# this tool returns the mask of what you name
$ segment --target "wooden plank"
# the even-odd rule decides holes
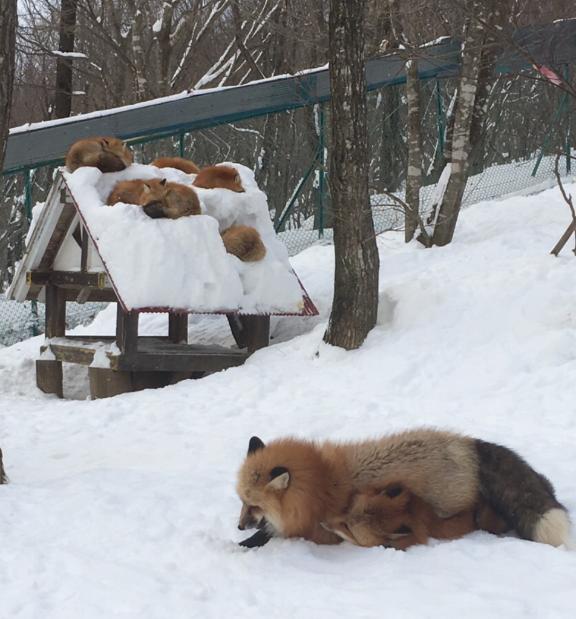
[[[171,313],[169,316],[169,340],[174,343],[178,344],[182,343],[186,344],[188,340],[188,314],[178,313]]]
[[[62,288],[66,301],[71,301],[76,302],[79,294],[85,290],[86,293],[84,301],[95,302],[102,302],[107,303],[112,302],[116,302],[117,298],[113,289],[107,289],[79,288],[69,288],[71,289]]]
[[[66,324],[66,302],[61,289],[54,285],[48,283],[45,293],[46,297],[45,318],[45,334],[46,338],[61,337],[65,336]]]
[[[211,352],[206,351],[193,353],[183,351],[178,354],[170,354],[165,352],[155,353],[143,353],[139,352],[131,356],[123,355],[117,358],[117,367],[122,370],[145,371],[178,372],[212,372],[241,365],[246,361],[247,354],[239,351]]]
[[[227,319],[233,336],[236,343],[239,348],[246,348],[248,345],[245,334],[244,329],[241,318],[238,314],[226,314]]]
[[[269,345],[270,321],[270,316],[250,315],[252,316],[239,316],[243,327],[243,336],[247,349],[250,354]]]
[[[30,282],[34,285],[41,286],[52,284],[62,288],[73,288],[77,289],[90,288],[102,290],[110,287],[106,273],[103,272],[91,273],[79,271],[64,271],[34,270],[29,273]]]
[[[88,254],[90,238],[86,230],[81,225],[81,270],[83,273],[87,273]]]
[[[138,320],[139,316],[137,312],[128,312],[124,311],[118,302],[117,307],[116,336],[116,342],[123,354],[131,354],[137,351],[138,345]]]
[[[94,346],[93,348],[77,345],[79,346],[65,345],[54,343],[50,343],[50,350],[58,361],[83,365],[89,365],[92,363],[96,350]]]
[[[63,399],[63,380],[62,363],[54,360],[36,360],[36,383],[38,388],[45,393],[54,394]]]
[[[54,230],[42,257],[36,269],[39,271],[46,271],[50,269],[59,250],[66,236],[69,227],[74,219],[76,212],[74,205],[68,201],[66,189],[61,191],[61,199],[64,204],[62,211],[55,226]]]
[[[569,239],[576,231],[576,220],[571,222],[559,240],[551,251],[551,253],[557,257]],[[576,255],[576,249],[572,250]]]
[[[119,372],[104,368],[93,368],[88,368],[91,398],[96,399],[111,397],[124,393],[133,391],[132,373],[128,372]]]

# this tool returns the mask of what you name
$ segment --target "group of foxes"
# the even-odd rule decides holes
[[[152,218],[163,218],[176,219],[181,217],[201,214],[200,200],[197,193],[192,186],[174,182],[169,182],[165,179],[137,179],[117,182],[106,202],[111,206],[120,202],[141,206],[145,214]],[[132,164],[133,156],[129,147],[119,139],[114,137],[95,137],[77,141],[70,148],[66,157],[66,166],[70,173],[83,166],[95,167],[104,172],[117,172],[123,170]],[[187,174],[194,174],[193,186],[205,189],[223,188],[240,193],[245,191],[238,171],[231,166],[222,165],[199,168],[191,161],[178,157],[163,157],[153,161],[151,165],[160,168],[170,167],[178,169]],[[255,262],[263,259],[266,253],[266,249],[258,231],[253,226],[233,225],[222,232],[221,237],[227,252],[236,256],[244,262]]]
[[[241,543],[245,548],[262,546],[275,536],[288,538],[299,537],[321,544],[334,544],[345,540],[360,546],[383,546],[402,550],[417,544],[426,544],[429,538],[454,539],[478,529],[497,534],[513,531],[522,538],[556,546],[570,546],[570,522],[566,508],[556,499],[553,485],[512,450],[502,446],[450,432],[428,429],[418,429],[358,443],[317,443],[289,438],[277,440],[265,445],[257,436],[250,439],[247,456],[238,474],[237,492],[243,503],[238,526],[241,530],[256,528],[256,533]]]

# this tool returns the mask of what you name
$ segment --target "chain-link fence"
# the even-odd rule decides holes
[[[255,170],[258,183],[268,194],[271,220],[292,256],[315,243],[332,241],[329,181],[326,168],[327,154],[330,147],[330,123],[328,105],[316,106],[289,111],[170,137],[144,139],[134,147],[136,162],[147,162],[160,155],[179,155],[191,158],[203,165],[225,161],[238,161]],[[553,185],[556,153],[570,150],[570,126],[572,102],[559,90],[541,81],[516,76],[497,78],[492,89],[481,143],[476,145],[471,156],[472,171],[464,197],[464,206],[506,195]],[[391,86],[370,94],[368,99],[371,205],[377,233],[403,229],[403,214],[390,197],[390,193],[402,198],[407,157],[406,141],[404,132],[406,107],[403,86]],[[21,258],[32,205],[44,199],[52,181],[54,168],[46,167],[2,179],[0,206],[0,292],[13,277],[15,262]],[[431,80],[422,84],[422,141],[425,176],[421,197],[423,216],[432,207],[435,185],[444,164],[442,152],[446,135],[447,115],[455,90],[455,82]],[[7,345],[43,331],[43,306],[10,302],[0,296],[0,345]],[[90,320],[102,304],[69,305],[69,326]],[[561,172],[567,172],[568,161],[563,158]]]

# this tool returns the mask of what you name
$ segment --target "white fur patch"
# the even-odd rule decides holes
[[[570,532],[571,524],[567,514],[563,509],[556,508],[548,511],[542,516],[535,527],[534,536],[534,541],[549,544],[556,547],[563,545],[570,546]]]

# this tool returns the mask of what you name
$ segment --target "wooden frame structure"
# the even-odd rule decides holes
[[[88,366],[91,396],[97,399],[144,388],[165,386],[186,378],[199,378],[209,373],[240,365],[252,354],[269,343],[270,314],[249,315],[236,312],[224,312],[238,348],[188,343],[188,312],[174,311],[165,307],[155,307],[132,311],[126,308],[99,254],[98,249],[62,176],[58,175],[30,236],[26,251],[7,294],[8,298],[20,301],[37,299],[45,302],[45,340],[36,363],[37,385],[42,391],[64,397],[62,362]],[[89,301],[115,302],[117,306],[116,332],[114,336],[66,336],[66,303],[72,301],[81,303]],[[138,332],[139,315],[143,312],[168,313],[168,331],[165,336],[140,336]],[[301,312],[287,315],[317,315],[317,310],[302,287],[303,305]]]

